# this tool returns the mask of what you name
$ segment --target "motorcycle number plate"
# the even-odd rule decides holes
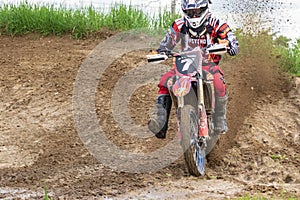
[[[186,55],[182,55],[178,57],[176,57],[175,64],[176,67],[175,67],[178,73],[184,75],[193,75],[197,72],[199,65],[199,60],[195,54],[190,54]]]

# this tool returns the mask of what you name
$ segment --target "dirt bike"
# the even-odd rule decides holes
[[[219,134],[214,133],[214,126],[213,115],[215,107],[215,95],[213,81],[213,75],[206,71],[202,70],[203,53],[210,54],[222,54],[228,51],[225,44],[215,44],[205,49],[201,49],[198,47],[190,51],[186,51],[179,53],[171,51],[160,51],[160,53],[147,55],[148,62],[153,62],[158,63],[172,57],[176,74],[173,78],[169,79],[167,83],[172,100],[177,110],[178,134],[179,140],[184,153],[184,157],[186,165],[190,174],[196,176],[204,175],[205,171],[206,157],[215,145],[219,138]]]

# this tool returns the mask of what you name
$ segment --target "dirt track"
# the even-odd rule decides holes
[[[195,199],[235,197],[242,195],[259,193],[260,195],[269,197],[285,195],[300,198],[300,135],[300,108],[299,95],[279,72],[274,69],[274,60],[267,59],[270,52],[266,49],[257,49],[257,54],[245,55],[241,52],[242,59],[227,59],[222,63],[230,93],[228,109],[228,123],[230,131],[222,137],[220,142],[210,157],[207,175],[201,179],[188,176],[182,158],[158,172],[136,174],[115,171],[106,167],[99,162],[88,152],[79,138],[74,126],[72,111],[72,98],[73,86],[77,73],[82,62],[93,48],[106,38],[110,33],[103,33],[98,38],[78,41],[63,37],[49,37],[41,38],[37,36],[13,37],[0,36],[1,51],[0,60],[1,65],[0,84],[0,109],[1,113],[0,130],[0,199],[43,198],[43,188],[46,184],[51,199],[87,199],[111,197],[118,199],[134,198],[157,199]],[[176,125],[173,117],[167,140],[161,141],[153,138],[145,142],[119,135],[120,131],[115,124],[110,109],[110,97],[115,83],[122,74],[138,65],[145,63],[145,51],[141,51],[138,57],[133,51],[116,61],[104,73],[100,81],[101,94],[97,95],[96,106],[100,123],[109,134],[109,138],[122,147],[128,149],[140,149],[150,151],[167,143],[176,133]],[[157,90],[154,84],[142,86],[132,97],[132,116],[139,124],[147,124],[147,109],[153,104]]]

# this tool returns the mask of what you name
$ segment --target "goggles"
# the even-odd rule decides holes
[[[208,8],[206,7],[201,7],[203,8],[193,9],[189,9],[184,11],[184,12],[188,17],[193,18],[201,17],[201,14]]]

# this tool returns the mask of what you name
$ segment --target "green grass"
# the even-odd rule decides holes
[[[282,71],[286,72],[294,76],[300,76],[300,38],[294,44],[290,45],[290,39],[282,36],[276,37],[267,31],[261,33],[256,35],[246,34],[241,30],[235,30],[235,32],[239,41],[240,50],[237,57],[230,57],[228,56],[224,59],[254,59],[262,62],[266,59],[268,59],[271,65],[276,69],[276,67]]]
[[[27,3],[22,3],[18,6],[12,5],[6,5],[0,8],[0,29],[2,34],[17,35],[21,35],[34,32],[35,33],[39,33],[43,35],[48,35],[53,34],[55,35],[70,34],[76,38],[82,38],[106,25],[106,23],[108,16],[101,13],[96,12],[92,7],[80,10],[74,10],[63,8],[56,8],[52,5],[46,6],[31,5]]]
[[[48,196],[48,192],[46,188],[46,186],[44,186],[44,200],[50,200],[50,197]]]
[[[44,35],[54,35],[71,34],[73,37],[78,38],[86,37],[90,34],[98,31],[103,28],[107,28],[111,30],[116,30],[123,31],[135,29],[139,29],[152,28],[150,29],[168,28],[173,20],[179,16],[172,16],[170,12],[165,12],[155,17],[151,17],[145,14],[140,10],[131,6],[127,6],[120,4],[115,4],[108,13],[98,12],[92,7],[75,10],[64,8],[65,7],[56,8],[52,5],[46,6],[32,5],[25,2],[17,6],[15,5],[5,5],[0,8],[0,34],[17,35],[23,35],[29,33],[38,33]]]
[[[274,161],[279,161],[287,159],[285,155],[278,154],[275,154],[270,156]]]
[[[300,39],[293,43],[291,48],[288,44],[288,40],[286,39],[282,39],[282,37],[274,41],[276,42],[276,46],[275,51],[277,55],[280,59],[279,65],[281,65],[283,69],[285,69],[290,73],[296,76],[300,77]]]
[[[280,195],[274,195],[274,197],[264,197],[264,196],[259,194],[253,195],[246,195],[241,197],[235,198],[232,199],[235,200],[299,200],[299,198],[289,196],[284,190],[282,190]]]
[[[272,198],[266,197],[261,197],[255,196],[253,197],[247,196],[243,197],[240,197],[233,200],[298,200],[297,198],[289,197],[279,197],[281,198],[277,197]]]

